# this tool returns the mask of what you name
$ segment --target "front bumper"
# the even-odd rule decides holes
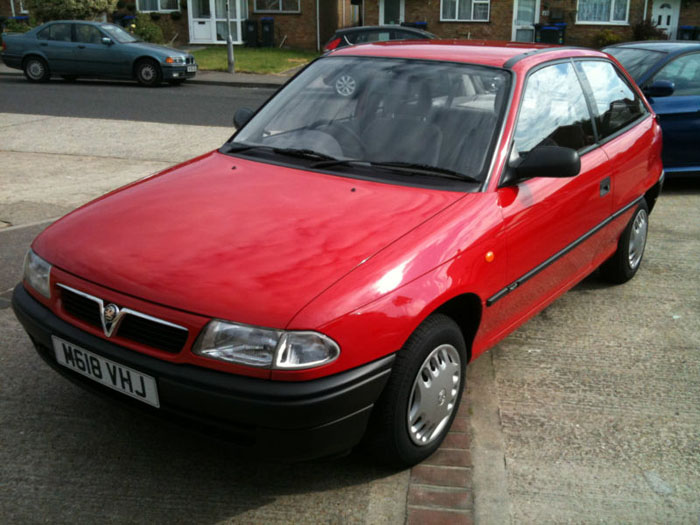
[[[163,66],[162,68],[163,79],[167,81],[167,80],[190,79],[195,77],[199,67],[194,64],[190,64],[189,66],[194,66],[198,69],[192,72],[188,72],[187,69],[188,66]]]
[[[62,320],[37,301],[19,284],[14,290],[12,304],[17,317],[29,335],[40,356],[58,372],[82,387],[161,417],[194,423],[198,429],[221,434],[242,445],[254,446],[267,459],[304,460],[333,455],[348,450],[358,443],[364,434],[373,404],[381,393],[390,375],[393,355],[345,372],[311,381],[297,382],[278,382],[235,375],[188,365],[173,364],[129,350],[84,332]],[[101,385],[57,363],[51,341],[52,334],[111,360],[154,377],[157,383],[161,407],[154,408]]]

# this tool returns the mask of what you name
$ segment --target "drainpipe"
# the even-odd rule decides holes
[[[15,11],[14,0],[10,0],[11,11],[12,13],[12,17],[15,17],[16,15]]]
[[[317,46],[317,50],[319,53],[321,49],[320,42],[320,14],[319,1],[321,0],[316,0],[316,30]]]
[[[646,21],[647,17],[647,14],[648,0],[645,0],[644,4],[644,8],[643,21]]]

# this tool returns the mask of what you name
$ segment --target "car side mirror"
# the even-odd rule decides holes
[[[233,123],[236,128],[239,129],[248,122],[255,112],[252,109],[245,107],[238,109],[235,113],[233,119]]]
[[[675,89],[675,85],[673,82],[665,80],[656,80],[650,85],[644,88],[644,94],[648,97],[666,97],[672,95]]]
[[[104,45],[111,46],[113,42],[111,38],[107,37],[102,37],[102,40],[101,40]]]
[[[557,146],[541,146],[535,148],[528,153],[526,157],[511,166],[510,173],[504,181],[507,184],[516,182],[523,179],[536,177],[557,178],[566,178],[578,175],[581,169],[581,165],[580,158],[576,150],[569,148]]]

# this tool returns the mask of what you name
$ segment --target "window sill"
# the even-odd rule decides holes
[[[255,14],[276,14],[280,15],[295,14],[301,14],[301,11],[265,11],[253,10],[254,15]]]
[[[180,9],[174,9],[172,10],[138,10],[138,13],[153,13],[166,14],[170,14],[176,12],[180,12]]]
[[[443,23],[490,23],[490,20],[464,20],[446,19],[442,19],[441,17],[440,22]]]
[[[576,20],[575,25],[589,25],[612,26],[628,26],[630,25],[628,21],[601,22],[599,21],[580,21]]]

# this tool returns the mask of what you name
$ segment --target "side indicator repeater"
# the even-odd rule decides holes
[[[489,263],[494,261],[495,257],[495,255],[493,251],[488,251],[485,255],[485,261]]]

